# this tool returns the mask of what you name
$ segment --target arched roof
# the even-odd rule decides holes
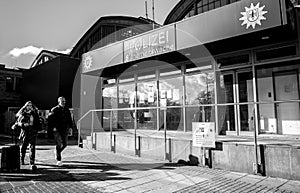
[[[168,15],[164,22],[164,25],[168,25],[168,24],[176,22],[181,20],[193,9],[194,9],[197,3],[204,0],[180,0],[171,11]],[[300,5],[300,1],[298,0],[286,0],[286,2],[290,3],[295,7],[299,7]],[[222,6],[233,3],[241,0],[237,0],[229,1],[230,0],[222,2]],[[195,14],[198,14],[198,11],[196,11]]]
[[[140,33],[153,29],[153,25],[148,25],[153,23],[152,20],[147,19],[142,17],[137,18],[128,16],[106,16],[99,18],[97,22],[94,23],[80,39],[73,48],[70,54],[71,57],[78,57],[77,54],[82,47],[89,43],[90,39],[92,35],[106,26],[116,27],[115,28],[115,29],[124,28],[130,27],[135,29],[138,33]],[[155,22],[155,27],[159,27],[160,26],[156,23]],[[89,45],[90,49],[94,45]],[[118,42],[118,39],[114,40]],[[109,34],[105,34],[103,35],[107,35]],[[112,43],[114,42],[109,42]]]
[[[52,51],[47,50],[43,50],[38,54],[33,62],[30,67],[31,68],[42,63],[61,55],[75,58],[79,58],[82,54],[88,51],[93,47],[94,49],[100,47],[107,45],[103,44],[95,46],[95,42],[91,41],[92,36],[97,32],[101,31],[101,37],[96,41],[99,41],[107,35],[107,33],[112,33],[118,30],[130,27],[132,30],[133,28],[136,34],[138,34],[153,29],[153,24],[152,20],[141,17],[138,18],[129,16],[105,16],[98,19],[86,32],[79,40],[68,55]],[[114,28],[106,33],[103,32],[105,27],[109,27]],[[154,27],[157,28],[161,26],[154,22]],[[120,41],[116,37],[113,41]],[[134,36],[134,33],[129,35]],[[109,43],[114,43],[112,42],[106,42]]]
[[[196,0],[182,0],[178,2],[168,15],[166,19],[165,20],[164,25],[165,25],[181,20],[191,8],[194,5],[195,1]]]

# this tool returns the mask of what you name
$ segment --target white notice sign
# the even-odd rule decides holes
[[[192,122],[193,138],[193,146],[202,147],[208,147],[215,148],[215,123],[213,122]]]
[[[172,99],[172,90],[167,90],[167,97],[168,99]]]
[[[148,101],[149,103],[153,103],[154,101],[154,92],[149,92],[148,95]]]
[[[144,93],[140,93],[139,98],[139,103],[143,104],[144,102],[145,104],[145,94]]]
[[[180,97],[180,95],[179,97],[180,93],[179,89],[174,89],[173,92],[173,100],[175,101],[179,101]]]
[[[167,105],[167,99],[161,99],[160,102],[160,106],[163,108],[161,109],[165,109]]]

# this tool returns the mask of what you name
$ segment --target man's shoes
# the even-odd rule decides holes
[[[33,171],[37,170],[37,166],[33,164],[31,166],[31,170]]]
[[[57,165],[56,163],[57,166],[62,166],[63,165],[62,161],[57,161]]]

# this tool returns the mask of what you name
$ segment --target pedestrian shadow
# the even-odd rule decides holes
[[[54,169],[63,171],[64,170],[85,170],[106,171],[113,169],[115,169],[108,164],[104,163],[86,162],[70,162],[64,161],[63,164],[63,166],[56,166],[55,163],[39,163],[38,165],[43,167],[44,168]]]
[[[96,162],[76,161],[63,161],[64,165],[61,167],[57,167],[54,162],[52,163],[46,163],[44,160],[43,162],[38,165],[50,167],[55,167],[59,169],[80,170],[100,170],[105,171],[109,170],[128,171],[134,170],[137,171],[145,171],[153,169],[160,169],[166,167],[165,169],[173,169],[170,167],[171,168],[167,167],[165,163],[118,163]]]
[[[56,143],[54,139],[40,138],[38,138],[37,141],[37,145],[42,146],[47,145],[45,146],[50,145],[55,145]],[[78,145],[78,141],[73,139],[69,139],[68,141],[68,145],[70,146],[74,145]]]
[[[32,182],[41,182],[74,181],[84,181],[95,182],[109,180],[131,180],[131,178],[127,177],[120,176],[120,174],[116,172],[110,172],[108,167],[99,165],[97,166],[90,166],[86,167],[80,166],[71,170],[69,166],[59,167],[55,167],[54,165],[46,164],[37,164],[38,169],[34,171],[30,170],[28,164],[28,167],[22,168],[20,172],[4,172],[0,173],[1,178],[3,178],[7,181],[11,183],[15,186],[18,186],[18,184],[25,184],[23,182],[29,181]]]
[[[64,162],[65,166],[63,167],[66,167],[70,169],[83,168],[89,169],[93,169],[93,167],[96,167],[97,169],[98,165],[97,164],[105,165],[110,168],[116,170],[125,171],[134,170],[143,171],[160,168],[164,167],[165,163],[156,162],[152,163],[106,163],[108,162],[102,163],[91,162],[75,161],[66,161]]]
[[[52,164],[52,162],[48,160],[46,161],[38,162],[37,165],[38,169],[35,171],[31,171],[29,165],[22,166],[21,171],[14,173],[0,173],[0,176],[10,182],[17,184],[21,182],[30,181],[38,182],[42,182],[69,181],[81,181],[96,182],[101,181],[112,180],[125,181],[133,179],[122,175],[122,171],[145,171],[157,168],[162,169],[162,168],[170,170],[175,168],[164,168],[164,164],[160,163],[136,163],[114,164],[91,162],[83,161],[64,161],[64,165],[60,167],[56,166],[54,160]]]

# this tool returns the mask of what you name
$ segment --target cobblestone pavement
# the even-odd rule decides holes
[[[64,166],[60,167],[56,167],[54,157],[54,145],[38,145],[36,158],[37,162],[38,170],[32,173],[28,165],[22,166],[20,173],[0,173],[0,192],[50,192],[70,192],[74,193],[79,192],[116,192],[121,193],[144,192],[159,193],[180,192],[184,193],[189,192],[239,192],[243,193],[250,192],[279,192],[300,193],[300,182],[278,178],[265,177],[254,175],[193,166],[180,166],[173,164],[146,159],[117,154],[79,148],[75,145],[70,145],[63,153]]]

